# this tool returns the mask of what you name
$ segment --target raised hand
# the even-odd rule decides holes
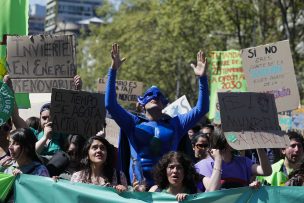
[[[191,68],[192,67],[194,71],[197,76],[202,76],[206,75],[206,72],[208,67],[207,58],[205,56],[204,52],[203,52],[200,50],[197,54],[197,65],[191,64]]]
[[[127,58],[124,58],[120,59],[119,46],[118,44],[114,43],[112,46],[111,54],[112,60],[112,66],[111,64],[112,69],[118,70],[122,64],[126,59]]]
[[[52,139],[52,122],[49,122],[45,125],[44,130],[44,135],[46,139]]]

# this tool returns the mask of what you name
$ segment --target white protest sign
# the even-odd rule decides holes
[[[288,40],[285,40],[270,44],[254,47],[243,49],[241,54],[243,62],[243,67],[248,87],[248,91],[255,92],[262,92],[274,94],[276,104],[278,112],[286,111],[295,109],[299,106],[300,98],[298,88],[295,75],[293,62],[290,48]]]
[[[166,107],[162,112],[172,117],[174,117],[178,115],[179,114],[184,114],[188,112],[192,109],[185,95],[184,95]]]

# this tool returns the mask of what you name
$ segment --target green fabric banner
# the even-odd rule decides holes
[[[230,50],[228,51],[212,51],[209,55],[208,60],[209,66],[209,70],[208,70],[210,78],[209,77],[210,91],[210,109],[208,115],[209,119],[214,119],[216,113],[217,93],[219,91],[226,91],[231,90],[239,92],[247,91],[247,85],[243,71],[242,64],[242,60],[240,56],[240,51],[236,50]]]
[[[4,202],[9,192],[12,187],[14,182],[15,176],[7,174],[0,173],[0,203]]]
[[[15,103],[14,102],[14,96],[13,91],[9,88],[7,84],[0,81],[0,126],[6,122],[9,119],[13,112]]]
[[[15,93],[15,98],[17,106],[20,109],[26,109],[31,108],[30,98],[29,97],[29,93]]]
[[[28,21],[29,5],[29,1],[27,0],[1,0],[0,3],[1,10],[0,15],[0,77],[4,76],[6,72],[6,47],[5,43],[4,35],[27,35],[28,31]]]
[[[177,202],[174,195],[163,193],[152,193],[128,192],[118,193],[112,188],[98,186],[78,183],[72,183],[68,181],[60,180],[58,182],[54,182],[51,178],[27,175],[22,175],[17,178],[15,184],[15,203],[22,203],[32,202],[39,203],[52,203],[56,202],[73,203],[98,203],[102,202],[115,203],[119,202],[124,203],[138,203],[149,202],[164,203]],[[242,203],[246,202],[251,203],[260,203],[268,202],[272,203],[287,202],[303,202],[304,198],[304,187],[262,187],[257,190],[246,187],[241,188],[211,192],[189,195],[184,202],[195,203],[203,202],[206,203],[212,202],[223,203]]]

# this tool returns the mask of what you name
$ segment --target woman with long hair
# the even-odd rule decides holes
[[[163,156],[154,169],[153,173],[154,181],[157,184],[150,188],[149,192],[165,192],[176,196],[177,200],[180,201],[184,200],[188,194],[192,194],[197,193],[197,184],[199,179],[199,175],[197,174],[193,164],[191,160],[184,154],[179,152],[175,152],[171,151]]]
[[[9,147],[8,147],[10,155],[13,160],[12,165],[7,168],[4,172],[7,173],[16,175],[22,173],[50,177],[47,169],[41,162],[36,153],[35,148],[35,143],[38,141],[34,134],[30,129],[26,128],[21,128],[16,130],[15,130],[10,133],[9,143]]]
[[[84,148],[83,157],[81,161],[84,169],[73,174],[71,180],[73,182],[77,182],[93,184],[103,186],[110,186],[114,187],[117,191],[125,191],[127,188],[127,182],[125,176],[121,172],[118,176],[113,166],[113,146],[104,138],[100,136],[94,136],[89,138]]]

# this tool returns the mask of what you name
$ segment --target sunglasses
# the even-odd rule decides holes
[[[13,128],[8,124],[7,123],[3,124],[1,127],[0,125],[0,130],[7,132],[11,130]]]
[[[195,144],[196,147],[201,149],[204,148],[208,148],[209,146],[209,144]]]

